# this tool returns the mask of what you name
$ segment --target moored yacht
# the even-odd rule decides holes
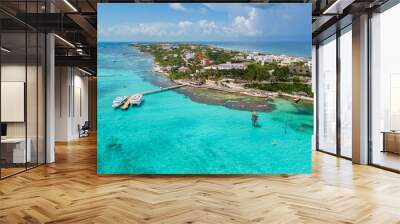
[[[133,105],[140,106],[141,102],[142,104],[143,99],[143,95],[141,94],[134,94],[136,95],[132,95],[130,98],[130,104]]]
[[[128,98],[128,96],[119,96],[115,98],[112,102],[112,107],[115,108],[116,108],[122,105]]]

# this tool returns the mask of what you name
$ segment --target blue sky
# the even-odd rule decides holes
[[[100,3],[98,7],[98,41],[221,41],[300,41],[311,42],[311,4],[279,3],[274,4],[256,3],[154,3],[131,4],[122,3]]]

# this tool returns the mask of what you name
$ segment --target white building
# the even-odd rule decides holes
[[[213,65],[203,68],[206,69],[222,70],[239,69],[246,69],[247,67],[248,66],[244,63],[234,63],[228,62],[226,63],[217,65]]]
[[[170,50],[172,46],[169,44],[163,44],[162,43],[161,48],[165,50]]]
[[[180,66],[182,67],[179,67],[178,71],[181,72],[188,72],[189,70],[189,68],[184,66]]]
[[[195,53],[193,52],[188,52],[184,54],[184,59],[187,60],[191,60],[195,58]]]

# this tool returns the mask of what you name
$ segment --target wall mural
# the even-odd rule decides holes
[[[117,4],[103,3],[98,6],[98,174],[294,174],[311,173],[311,141],[313,129],[313,95],[311,85],[311,4],[264,4],[244,3],[204,4],[186,3],[160,4],[156,3],[138,4]]]

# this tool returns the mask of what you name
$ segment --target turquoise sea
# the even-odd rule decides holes
[[[251,124],[251,112],[247,111],[231,109],[223,106],[195,102],[183,94],[175,91],[171,91],[145,96],[145,101],[141,106],[124,111],[113,109],[111,105],[112,99],[119,95],[127,95],[138,92],[160,88],[149,80],[166,79],[152,72],[153,58],[140,53],[125,43],[98,43],[98,174],[105,174],[288,174],[311,173],[311,137],[313,124],[312,105],[294,104],[286,99],[276,99],[271,102],[275,109],[270,112],[259,113],[259,123],[262,127],[254,128]]]

